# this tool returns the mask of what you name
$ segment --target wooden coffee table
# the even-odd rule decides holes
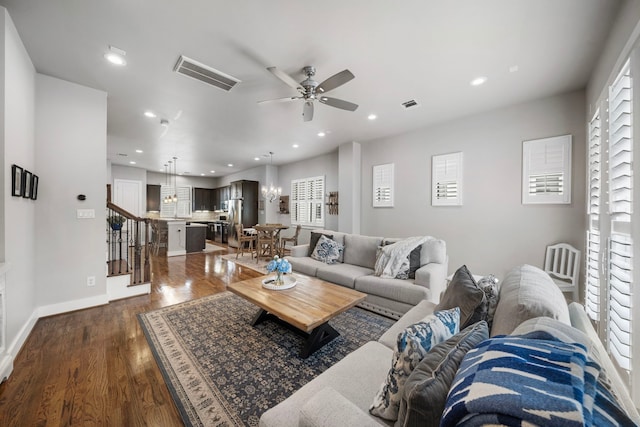
[[[328,323],[332,318],[354,306],[366,298],[365,294],[358,291],[299,274],[294,274],[297,282],[295,287],[284,290],[270,290],[263,287],[262,282],[267,276],[250,279],[228,285],[228,290],[251,302],[260,308],[253,321],[252,326],[269,319],[277,320],[293,327],[307,338],[305,345],[300,354],[301,358],[306,358],[318,349],[338,336],[338,332]]]

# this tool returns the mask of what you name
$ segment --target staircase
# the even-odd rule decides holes
[[[151,286],[150,259],[150,226],[149,219],[137,217],[111,202],[107,202],[107,219],[106,232],[107,254],[107,292],[110,301],[140,295],[149,294]]]

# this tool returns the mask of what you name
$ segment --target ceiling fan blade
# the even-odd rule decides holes
[[[275,76],[289,86],[299,91],[304,92],[304,88],[289,75],[280,70],[275,67],[268,67],[267,70],[271,72]]]
[[[302,97],[298,97],[294,96],[295,97],[287,97],[275,99],[258,101],[258,104],[268,103],[277,102],[282,102],[293,101],[298,99],[302,99]]]
[[[316,87],[316,92],[320,93],[324,93],[334,89],[342,85],[355,78],[355,76],[347,69],[346,69],[332,76],[325,80]]]
[[[345,110],[351,111],[355,111],[358,107],[358,105],[350,102],[335,98],[325,97],[323,96],[319,98],[319,102],[327,105]]]
[[[303,108],[303,120],[306,122],[313,120],[314,106],[312,101],[306,101]]]

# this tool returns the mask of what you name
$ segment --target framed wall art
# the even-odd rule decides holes
[[[33,201],[37,199],[38,190],[39,178],[37,175],[33,175],[31,181],[31,186],[30,197]]]
[[[20,167],[14,164],[12,167],[12,196],[18,197],[22,196],[23,188],[22,184],[23,182],[23,168]]]
[[[23,171],[22,182],[22,197],[30,199],[31,197],[31,190],[32,178],[33,174],[29,171],[25,170]]]

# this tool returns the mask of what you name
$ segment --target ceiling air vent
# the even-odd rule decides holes
[[[217,87],[226,91],[228,91],[241,81],[240,80],[184,56],[181,55],[173,70],[178,73],[192,78]]]
[[[408,100],[410,101],[403,102],[402,105],[403,105],[405,109],[418,106],[418,105],[417,101],[413,100]]]

